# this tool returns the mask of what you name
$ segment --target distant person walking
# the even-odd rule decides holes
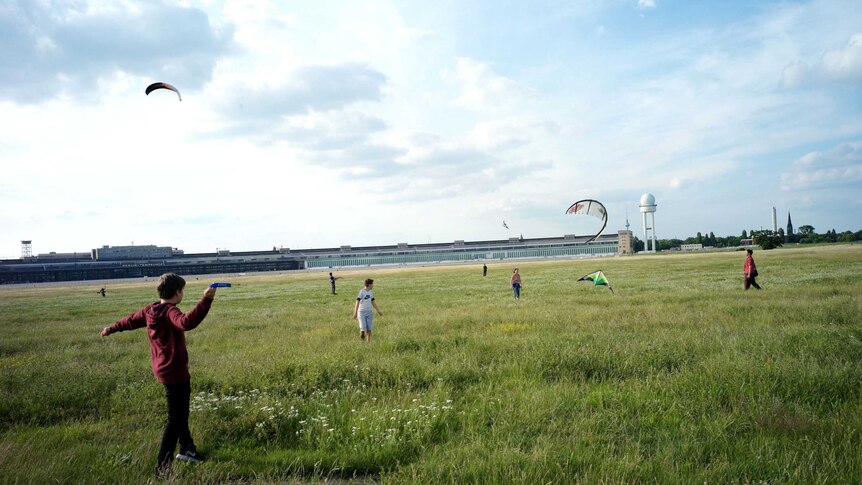
[[[335,281],[341,277],[334,277],[332,272],[329,273],[329,278],[331,285],[331,291],[332,295],[336,295],[336,285]]]
[[[366,279],[364,283],[364,288],[360,290],[355,303],[353,319],[359,320],[360,332],[360,340],[370,342],[372,335],[373,312],[372,308],[377,311],[378,315],[382,317],[382,313],[376,303],[373,293],[373,279]]]
[[[748,290],[751,285],[756,289],[760,291],[761,287],[757,283],[755,279],[758,275],[758,272],[753,257],[753,251],[750,249],[746,249],[746,258],[744,264],[744,290]]]
[[[486,277],[487,275],[488,267],[487,269],[487,264],[483,264],[483,277]]]
[[[101,289],[96,292],[100,294],[101,294],[102,297],[105,297],[106,295],[106,291],[105,287],[102,287]]]
[[[183,299],[184,279],[173,273],[167,273],[161,276],[157,289],[160,299],[137,312],[121,319],[111,326],[103,328],[101,335],[105,337],[113,333],[146,327],[151,347],[152,369],[157,381],[164,385],[167,404],[167,418],[158,455],[156,473],[158,480],[169,476],[175,448],[179,440],[180,451],[176,458],[183,461],[192,462],[204,461],[205,457],[197,451],[188,426],[191,388],[185,332],[195,329],[207,316],[216,293],[216,288],[208,287],[195,307],[185,315],[177,306]]]
[[[521,282],[521,276],[518,268],[513,269],[513,274],[511,278],[511,285],[513,289],[514,296],[515,300],[520,298]]]

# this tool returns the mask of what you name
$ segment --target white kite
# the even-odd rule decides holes
[[[602,221],[602,225],[597,233],[585,242],[588,243],[594,240],[600,236],[607,225],[608,219],[607,211],[606,210],[602,203],[592,199],[585,199],[574,203],[567,209],[566,213],[576,215],[589,215],[598,218]]]

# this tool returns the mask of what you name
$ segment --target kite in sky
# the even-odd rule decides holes
[[[598,218],[602,221],[602,225],[597,233],[584,243],[588,243],[594,240],[600,236],[607,225],[608,219],[607,211],[602,203],[592,199],[585,199],[574,203],[566,211],[567,214],[582,215],[589,215]]]
[[[602,285],[606,286],[613,293],[614,293],[610,283],[602,271],[599,270],[582,277],[577,281],[590,281],[590,280],[594,282],[594,286],[598,286]]]
[[[509,229],[508,225],[506,224],[505,219],[502,224],[504,228]]]
[[[145,94],[148,95],[153,91],[159,89],[165,89],[173,91],[176,93],[180,101],[182,101],[181,95],[177,88],[169,84],[162,82],[158,82],[150,85],[145,89]]]

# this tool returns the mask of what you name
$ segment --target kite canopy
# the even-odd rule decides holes
[[[169,84],[162,82],[158,82],[150,85],[145,89],[145,94],[148,95],[153,91],[159,89],[165,89],[170,90],[176,93],[180,101],[182,101],[181,95],[177,88]]]
[[[591,199],[585,199],[576,202],[569,207],[566,212],[567,214],[580,215],[588,215],[598,218],[602,221],[602,225],[597,234],[596,234],[586,241],[586,244],[594,240],[601,235],[607,224],[608,219],[607,212],[603,204],[598,201]]]
[[[605,285],[613,294],[613,290],[608,280],[602,271],[599,270],[582,277],[577,281],[593,281],[595,286]]]

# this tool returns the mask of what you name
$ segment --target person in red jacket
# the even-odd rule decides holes
[[[753,258],[753,251],[750,249],[746,249],[747,255],[744,264],[744,290],[748,290],[751,285],[756,289],[760,290],[762,288],[757,283],[755,279],[758,274]]]
[[[104,337],[114,333],[146,327],[149,337],[153,372],[159,383],[164,384],[168,413],[157,461],[156,474],[161,475],[169,473],[176,445],[179,440],[180,451],[175,458],[189,462],[205,461],[203,455],[196,450],[188,425],[190,401],[190,376],[188,368],[188,355],[184,333],[197,327],[205,318],[212,304],[217,288],[208,287],[199,302],[190,312],[183,314],[177,306],[183,299],[184,279],[173,273],[167,273],[161,276],[157,289],[161,300],[119,320],[114,324],[103,329],[100,335]]]

